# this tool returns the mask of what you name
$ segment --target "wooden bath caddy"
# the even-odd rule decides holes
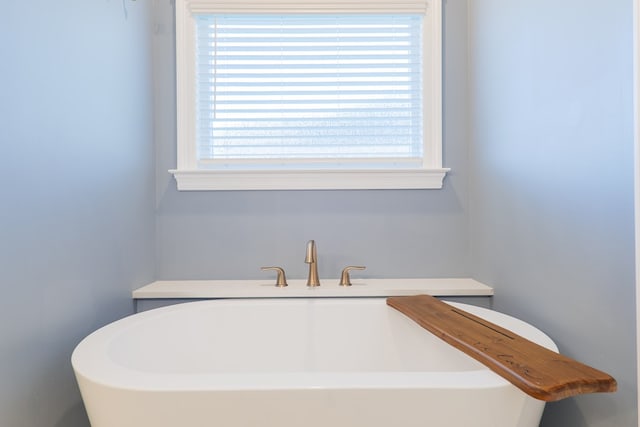
[[[474,315],[454,307],[428,295],[392,297],[387,298],[387,304],[403,313],[440,338],[484,364],[532,397],[545,401],[555,401],[580,394],[599,392],[612,392],[617,390],[616,380],[607,374],[534,343],[510,331]]]

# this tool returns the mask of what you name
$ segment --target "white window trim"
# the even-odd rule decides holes
[[[176,64],[177,86],[177,168],[169,171],[176,178],[178,190],[288,190],[375,189],[441,189],[444,177],[450,169],[442,168],[442,0],[407,0],[401,1],[373,0],[176,0]],[[221,170],[199,169],[196,156],[195,113],[195,23],[194,14],[205,13],[272,12],[276,10],[289,13],[334,13],[365,12],[426,13],[424,29],[433,29],[433,35],[425,39],[431,42],[425,44],[425,75],[429,75],[424,84],[425,111],[429,112],[425,119],[424,126],[430,133],[427,138],[434,143],[425,144],[422,167],[408,169],[362,169],[344,170],[338,169],[272,170]]]

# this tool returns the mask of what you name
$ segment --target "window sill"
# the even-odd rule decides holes
[[[177,188],[181,191],[254,190],[340,190],[373,189],[442,189],[444,176],[451,169],[445,168],[436,169],[376,170],[330,170],[248,171],[227,170],[223,171],[215,170],[170,170],[177,182]]]

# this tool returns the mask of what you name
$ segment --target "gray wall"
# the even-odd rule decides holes
[[[612,373],[621,385],[617,394],[585,396],[547,405],[543,427],[637,426],[634,317],[631,62],[631,0],[589,1],[472,0],[445,1],[445,166],[453,168],[442,191],[178,192],[167,170],[175,166],[175,141],[173,13],[170,1],[8,1],[0,15],[0,79],[0,139],[5,154],[0,176],[5,187],[0,194],[0,267],[3,298],[0,302],[0,425],[15,427],[85,427],[87,423],[69,363],[70,352],[82,337],[108,322],[133,312],[129,291],[156,278],[260,278],[259,265],[283,264],[292,279],[306,275],[303,255],[306,239],[318,241],[321,276],[334,278],[345,263],[367,264],[364,276],[473,276],[496,287],[495,307],[536,324],[551,335],[565,353]],[[155,58],[151,68],[150,43]]]
[[[320,277],[338,277],[342,266],[349,264],[363,264],[369,268],[358,277],[468,276],[468,222],[466,204],[468,199],[466,65],[466,2],[449,0],[445,8],[445,48],[446,52],[444,165],[453,169],[442,190],[406,191],[306,191],[240,192],[179,192],[167,170],[175,167],[175,78],[173,32],[173,11],[167,1],[156,2],[155,13],[159,30],[154,39],[156,89],[160,101],[156,103],[157,167],[157,273],[159,279],[250,278],[266,277],[258,268],[263,265],[282,265],[291,279],[305,277],[304,251],[306,240],[315,239],[318,245]]]
[[[543,427],[637,427],[636,387],[633,210],[632,1],[552,0],[475,0],[470,3],[470,91],[473,108],[471,158],[473,174],[470,208],[473,269],[474,277],[495,287],[494,308],[521,317],[543,329],[556,341],[562,352],[610,373],[619,381],[618,393],[578,397],[547,405]]]
[[[3,150],[0,174],[0,271],[0,427],[83,427],[88,425],[70,364],[70,354],[80,339],[103,324],[133,312],[130,291],[153,279],[154,186],[149,11],[145,1],[34,0],[3,2],[0,23],[0,144]]]

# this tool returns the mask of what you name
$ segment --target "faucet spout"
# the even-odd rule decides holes
[[[307,242],[306,250],[305,263],[309,264],[309,271],[307,283],[307,286],[312,287],[320,286],[317,268],[317,251],[314,239]]]

